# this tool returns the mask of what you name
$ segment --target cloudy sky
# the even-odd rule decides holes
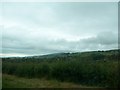
[[[21,56],[36,55],[40,55],[53,53],[68,52],[80,52],[84,51],[103,50],[114,49],[118,48],[118,3],[116,2],[100,2],[102,3],[94,2],[89,2],[91,3],[85,2],[79,2],[75,3],[71,2],[48,2],[50,3],[36,2],[22,2],[16,3],[18,2],[9,3],[5,2],[7,3],[2,3],[2,5],[0,5],[0,8],[2,12],[0,12],[0,18],[3,20],[0,20],[0,30],[2,30],[2,49],[0,53],[1,56]]]

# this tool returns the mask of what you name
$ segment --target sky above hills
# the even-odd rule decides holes
[[[79,52],[83,51],[100,50],[114,49],[118,48],[118,3],[112,2],[100,2],[102,3],[94,2],[76,2],[78,3],[68,2],[51,2],[47,3],[39,2],[32,2],[30,3],[26,2],[22,2],[16,3],[18,2],[9,3],[5,2],[7,3],[2,3],[0,6],[0,11],[1,9],[0,16],[1,20],[0,21],[0,28],[2,31],[2,49],[0,53],[1,56],[17,56],[36,55],[40,55],[53,53],[70,52]]]

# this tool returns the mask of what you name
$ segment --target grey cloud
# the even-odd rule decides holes
[[[3,22],[0,22],[0,24],[4,22],[4,27],[2,35],[2,52],[5,54],[10,53],[8,54],[14,53],[27,55],[44,54],[60,52],[74,52],[92,50],[101,50],[112,49],[117,48],[118,42],[118,28],[117,21],[118,23],[117,12],[117,3],[5,3],[4,6],[4,11]]]
[[[28,54],[32,55],[33,54],[40,54],[61,52],[74,52],[78,51],[91,50],[99,50],[103,49],[101,50],[112,48],[117,48],[117,35],[114,33],[106,32],[104,32],[99,34],[95,37],[91,37],[91,38],[84,39],[77,41],[68,41],[63,39],[55,40],[47,40],[43,41],[45,40],[35,41],[31,41],[31,43],[27,44],[29,41],[30,40],[25,41],[21,41],[21,42],[16,40],[15,42],[12,42],[12,44],[9,44],[10,42],[9,43],[4,41],[4,44],[7,44],[5,45],[3,45],[3,52],[5,53],[16,52],[14,53]],[[20,44],[21,43],[23,44]]]
[[[89,38],[83,41],[83,42],[90,43],[98,44],[105,45],[117,44],[118,42],[118,34],[113,32],[101,32],[103,33],[99,33],[96,37]]]

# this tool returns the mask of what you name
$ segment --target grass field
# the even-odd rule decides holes
[[[60,82],[56,80],[47,80],[43,78],[41,79],[36,79],[38,78],[32,79],[18,77],[13,75],[3,74],[3,88],[92,88],[94,87],[90,87],[77,84],[66,82]],[[94,88],[96,88],[95,86]]]
[[[2,61],[3,84],[3,88],[9,87],[16,88],[29,88],[27,87],[34,88],[58,88],[62,88],[60,87],[67,88],[74,88],[95,87],[116,88],[119,86],[119,81],[118,76],[119,78],[118,67],[118,58],[120,55],[117,50],[112,50],[108,51],[97,51],[93,52],[77,53],[66,53],[54,55],[42,56],[36,58],[36,57],[16,58],[3,58]]]

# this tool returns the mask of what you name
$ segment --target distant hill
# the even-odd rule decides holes
[[[69,53],[57,53],[45,55],[37,56],[22,57],[14,57],[4,58],[4,60],[2,61],[8,60],[12,61],[14,60],[18,62],[25,61],[31,61],[35,62],[38,61],[36,62],[41,61],[39,62],[44,61],[50,61],[50,62],[58,60],[98,60],[96,61],[102,60],[106,61],[107,60],[118,60],[119,56],[120,58],[120,52],[119,54],[120,50],[120,49],[116,49],[114,50],[100,51],[95,51],[83,52]]]

